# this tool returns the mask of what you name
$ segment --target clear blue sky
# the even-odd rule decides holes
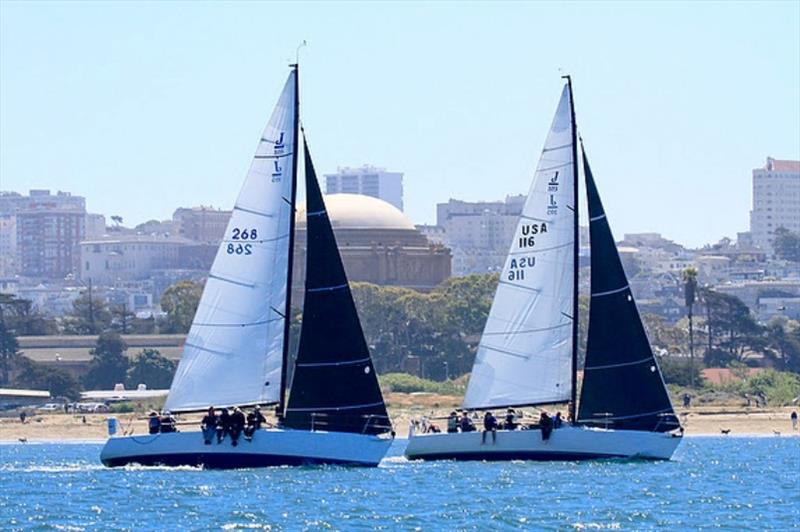
[[[526,191],[560,92],[562,71],[574,75],[578,121],[616,236],[635,231],[658,231],[685,244],[698,245],[748,228],[752,169],[762,165],[766,156],[800,159],[800,2],[618,3],[369,3],[9,2],[0,0],[0,189],[22,191],[32,188],[62,189],[86,196],[89,211],[123,215],[126,225],[170,217],[175,207],[202,204],[228,208],[235,198],[261,131],[282,86],[297,44],[305,38],[310,44],[302,53],[302,115],[320,174],[340,166],[370,163],[405,172],[405,209],[415,223],[434,222],[436,201],[494,199]]]

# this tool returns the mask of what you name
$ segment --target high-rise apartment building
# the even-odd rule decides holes
[[[0,216],[14,216],[16,228],[16,268],[18,273],[24,276],[36,278],[61,279],[77,269],[77,244],[84,238],[86,218],[85,198],[65,192],[51,194],[49,190],[31,190],[28,196],[10,192],[0,192]]]
[[[775,230],[782,227],[794,232],[800,232],[800,161],[778,160],[768,157],[764,168],[753,169],[753,208],[750,215],[750,229],[753,244],[768,251],[772,251],[772,242]]]
[[[16,272],[16,259],[17,255],[16,232],[16,216],[9,214],[0,214],[0,277],[12,277]]]
[[[369,165],[364,165],[358,168],[343,167],[337,168],[337,173],[331,174],[325,174],[326,184],[326,194],[349,193],[369,196],[381,199],[393,205],[403,211],[403,172],[389,172],[384,168],[380,168]]]

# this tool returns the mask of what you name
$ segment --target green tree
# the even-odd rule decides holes
[[[77,400],[80,396],[80,386],[77,380],[67,372],[61,369],[50,367],[40,363],[35,362],[25,357],[21,357],[20,368],[21,370],[15,381],[15,385],[26,388],[41,389],[48,390],[53,397],[63,397],[72,400]]]
[[[25,299],[16,297],[10,294],[0,294],[0,312],[2,312],[8,328],[14,331],[16,335],[22,336],[43,335],[57,334],[58,330],[55,320],[44,315],[33,305],[32,301]]]
[[[800,326],[795,322],[793,323],[784,317],[780,317],[772,320],[767,326],[765,330],[766,334],[767,354],[776,360],[778,369],[800,373]]]
[[[8,328],[0,312],[0,381],[3,385],[7,385],[10,381],[10,373],[15,364],[17,363],[20,357],[18,343],[13,331]]]
[[[167,288],[162,295],[160,301],[160,305],[163,311],[167,314],[163,329],[163,332],[170,333],[186,333],[188,332],[197,309],[203,288],[201,284],[192,281],[185,280],[176,283]]]
[[[129,311],[126,304],[112,306],[110,310],[112,320],[111,327],[124,335],[130,333],[135,319],[135,314]]]
[[[127,346],[118,333],[110,329],[100,334],[95,347],[90,352],[92,359],[84,381],[86,388],[111,389],[115,384],[125,382],[126,374],[129,367],[129,360],[124,354]]]
[[[793,232],[782,226],[773,231],[775,236],[772,242],[775,253],[777,257],[782,259],[796,262],[800,262],[800,233]]]
[[[143,349],[134,359],[130,367],[127,372],[127,382],[129,387],[133,388],[141,384],[145,384],[149,388],[160,389],[169,387],[171,383],[176,367],[174,362],[161,355],[159,351],[154,349]]]
[[[65,333],[69,334],[84,335],[92,335],[105,330],[111,326],[112,319],[112,315],[106,302],[101,299],[90,296],[87,292],[73,301],[73,308],[62,320]]]
[[[696,268],[691,267],[684,270],[682,276],[684,283],[684,288],[685,302],[687,309],[687,314],[689,329],[689,348],[691,364],[694,368],[695,355],[694,348],[694,334],[693,313],[694,305],[696,301],[697,283],[697,277],[698,273]],[[694,380],[690,385],[695,386]]]
[[[680,386],[695,387],[697,382],[702,384],[703,378],[700,368],[690,360],[681,359],[674,357],[659,357],[659,364],[665,383],[678,385]]]
[[[709,344],[705,358],[708,365],[712,364],[708,357],[720,359],[719,350],[727,351],[729,360],[742,360],[743,356],[747,350],[763,351],[765,347],[764,329],[755,320],[747,306],[737,297],[707,289],[703,289],[702,294],[706,309],[706,325],[708,329]]]

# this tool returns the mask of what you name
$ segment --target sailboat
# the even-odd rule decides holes
[[[287,377],[290,361],[289,345],[299,137],[298,66],[294,65],[263,134],[209,274],[164,409],[172,414],[199,412],[212,408],[276,405],[278,425],[256,431],[251,441],[241,440],[235,447],[229,438],[207,444],[199,428],[186,431],[110,437],[101,452],[101,461],[109,467],[130,464],[230,468],[278,465],[337,464],[376,466],[387,452],[394,436],[316,176],[307,142],[303,142],[306,192],[307,262],[301,334],[290,388],[287,395]]]
[[[581,146],[588,201],[591,255],[591,290],[588,335],[580,399],[578,403],[578,230],[578,139],[571,80],[568,76],[502,272],[478,350],[463,403],[465,411],[497,411],[509,408],[563,405],[568,409],[568,422],[546,435],[539,424],[527,424],[516,430],[498,430],[495,439],[482,437],[481,431],[426,434],[411,433],[405,454],[410,459],[509,460],[575,460],[618,457],[624,458],[669,459],[680,442],[682,432],[636,307],[585,152]]]

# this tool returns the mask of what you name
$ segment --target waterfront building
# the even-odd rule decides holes
[[[451,259],[450,250],[440,244],[433,243],[397,208],[385,201],[367,196],[351,194],[334,194],[325,196],[326,209],[336,236],[338,246],[349,280],[368,282],[380,285],[400,286],[424,290],[432,289],[451,275]],[[297,215],[294,269],[295,280],[304,279],[306,261],[305,256],[306,228],[305,208],[303,204],[298,206]]]
[[[752,170],[753,182],[753,206],[750,215],[750,230],[753,244],[771,252],[775,229],[782,227],[794,232],[800,232],[800,161],[778,160],[768,157],[765,166]]]
[[[338,194],[343,193],[364,195],[380,199],[391,204],[401,211],[404,211],[403,200],[403,172],[391,172],[386,169],[367,165],[356,168],[346,167],[338,167],[336,173],[325,174],[326,188],[326,194]]]

